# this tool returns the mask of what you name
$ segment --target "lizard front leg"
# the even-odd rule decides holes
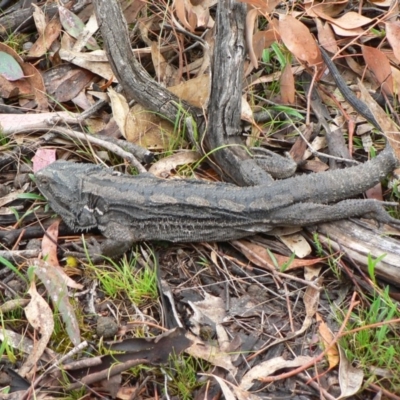
[[[130,230],[121,224],[113,222],[108,223],[103,225],[99,225],[98,228],[107,239],[100,244],[96,239],[92,238],[82,246],[75,243],[72,245],[77,251],[68,252],[65,254],[80,258],[88,258],[93,262],[100,262],[104,257],[115,258],[122,255],[130,249],[134,242],[138,240]]]

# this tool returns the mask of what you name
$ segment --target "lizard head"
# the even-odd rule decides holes
[[[92,173],[104,170],[100,166],[85,164],[80,164],[64,161],[57,161],[35,173],[35,178],[37,186],[40,191],[46,198],[51,208],[60,216],[61,216],[66,224],[73,229],[89,229],[95,227],[97,224],[95,217],[88,207],[89,199],[87,194],[82,193],[82,186],[84,178]]]

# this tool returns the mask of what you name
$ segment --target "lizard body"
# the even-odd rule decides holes
[[[138,176],[120,175],[99,166],[58,161],[35,173],[37,187],[48,200],[52,209],[62,217],[67,225],[76,230],[85,230],[97,227],[108,239],[100,251],[110,256],[125,251],[134,241],[151,240],[164,240],[175,242],[218,241],[236,239],[260,232],[267,232],[275,227],[290,226],[301,226],[358,216],[372,216],[382,222],[400,226],[400,222],[389,216],[383,208],[381,203],[374,200],[344,200],[363,192],[376,184],[394,169],[397,161],[389,145],[376,158],[354,167],[309,175],[304,175],[253,187],[240,187],[224,183],[211,183],[194,180],[163,180],[146,173]]]

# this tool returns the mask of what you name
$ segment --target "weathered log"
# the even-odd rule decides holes
[[[375,271],[376,277],[381,278],[397,286],[400,286],[400,241],[386,235],[383,229],[379,229],[369,224],[365,224],[360,221],[355,221],[341,220],[341,221],[322,224],[311,228],[306,229],[313,233],[318,233],[318,240],[332,250],[345,254],[360,266],[363,270],[367,271],[368,259],[368,255],[375,259],[385,254],[383,259],[376,264]]]

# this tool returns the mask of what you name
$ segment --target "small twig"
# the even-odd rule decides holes
[[[126,151],[119,146],[106,140],[98,138],[92,135],[60,127],[55,127],[51,128],[47,127],[36,127],[35,130],[38,131],[43,131],[51,133],[55,133],[64,136],[82,141],[84,141],[101,146],[121,157],[125,159],[141,173],[147,172],[145,168],[141,164],[130,152]],[[32,133],[32,130],[24,128],[13,133]]]
[[[0,257],[2,257],[8,260],[22,260],[30,258],[34,258],[38,257],[40,250],[36,249],[38,250],[14,250],[10,251],[4,250],[0,250]]]
[[[73,390],[76,390],[102,380],[105,379],[109,379],[114,376],[141,364],[146,365],[150,363],[148,359],[134,359],[119,364],[115,364],[111,367],[89,375],[87,375],[80,379],[80,381],[70,384],[65,387],[65,391],[69,392]]]
[[[82,124],[93,115],[109,104],[110,103],[105,100],[100,99],[96,102],[88,109],[83,112],[76,117],[77,121],[76,123]],[[115,90],[118,92],[116,89]]]
[[[313,381],[309,381],[309,379],[305,374],[301,373],[300,372],[297,376],[302,380],[308,383],[305,383],[313,388],[318,391],[322,394],[324,399],[329,400],[335,400],[336,398],[328,393],[326,390],[317,383]]]
[[[306,125],[309,126],[310,124],[311,102],[312,104],[311,97],[312,99],[313,88],[314,88],[318,72],[316,66],[314,66],[314,72],[312,76],[312,79],[310,83],[310,87],[308,91],[307,98],[307,104],[306,121]]]
[[[336,161],[353,163],[355,164],[359,164],[359,162],[355,160],[351,159],[348,159],[331,155],[324,153],[318,151],[314,149],[311,143],[307,140],[299,129],[295,126],[294,127],[299,134],[307,145],[310,151],[314,156],[323,157],[336,160]]]
[[[400,400],[400,397],[393,393],[392,393],[385,389],[379,386],[372,383],[370,383],[369,386],[370,387],[374,389],[377,393],[381,392],[384,396],[392,400]]]
[[[188,31],[178,22],[173,14],[171,15],[174,23],[177,26],[172,27],[172,26],[167,24],[163,24],[164,27],[175,30],[186,35],[199,42],[206,48],[210,47],[209,46],[208,44],[203,38],[196,35]],[[204,36],[204,35],[205,34],[201,35]]]
[[[145,386],[150,379],[152,377],[148,376],[140,383],[140,385],[136,387],[136,388],[131,394],[129,398],[129,400],[133,400],[139,398],[139,395],[141,391]]]
[[[85,341],[76,346],[70,351],[66,354],[61,357],[57,360],[44,371],[33,383],[31,387],[31,388],[35,388],[41,381],[45,376],[56,368],[65,360],[69,358],[71,358],[76,354],[80,352],[85,348],[89,345],[88,344],[87,341]],[[23,400],[27,399],[27,394],[29,394],[28,390],[23,397],[20,399]]]

